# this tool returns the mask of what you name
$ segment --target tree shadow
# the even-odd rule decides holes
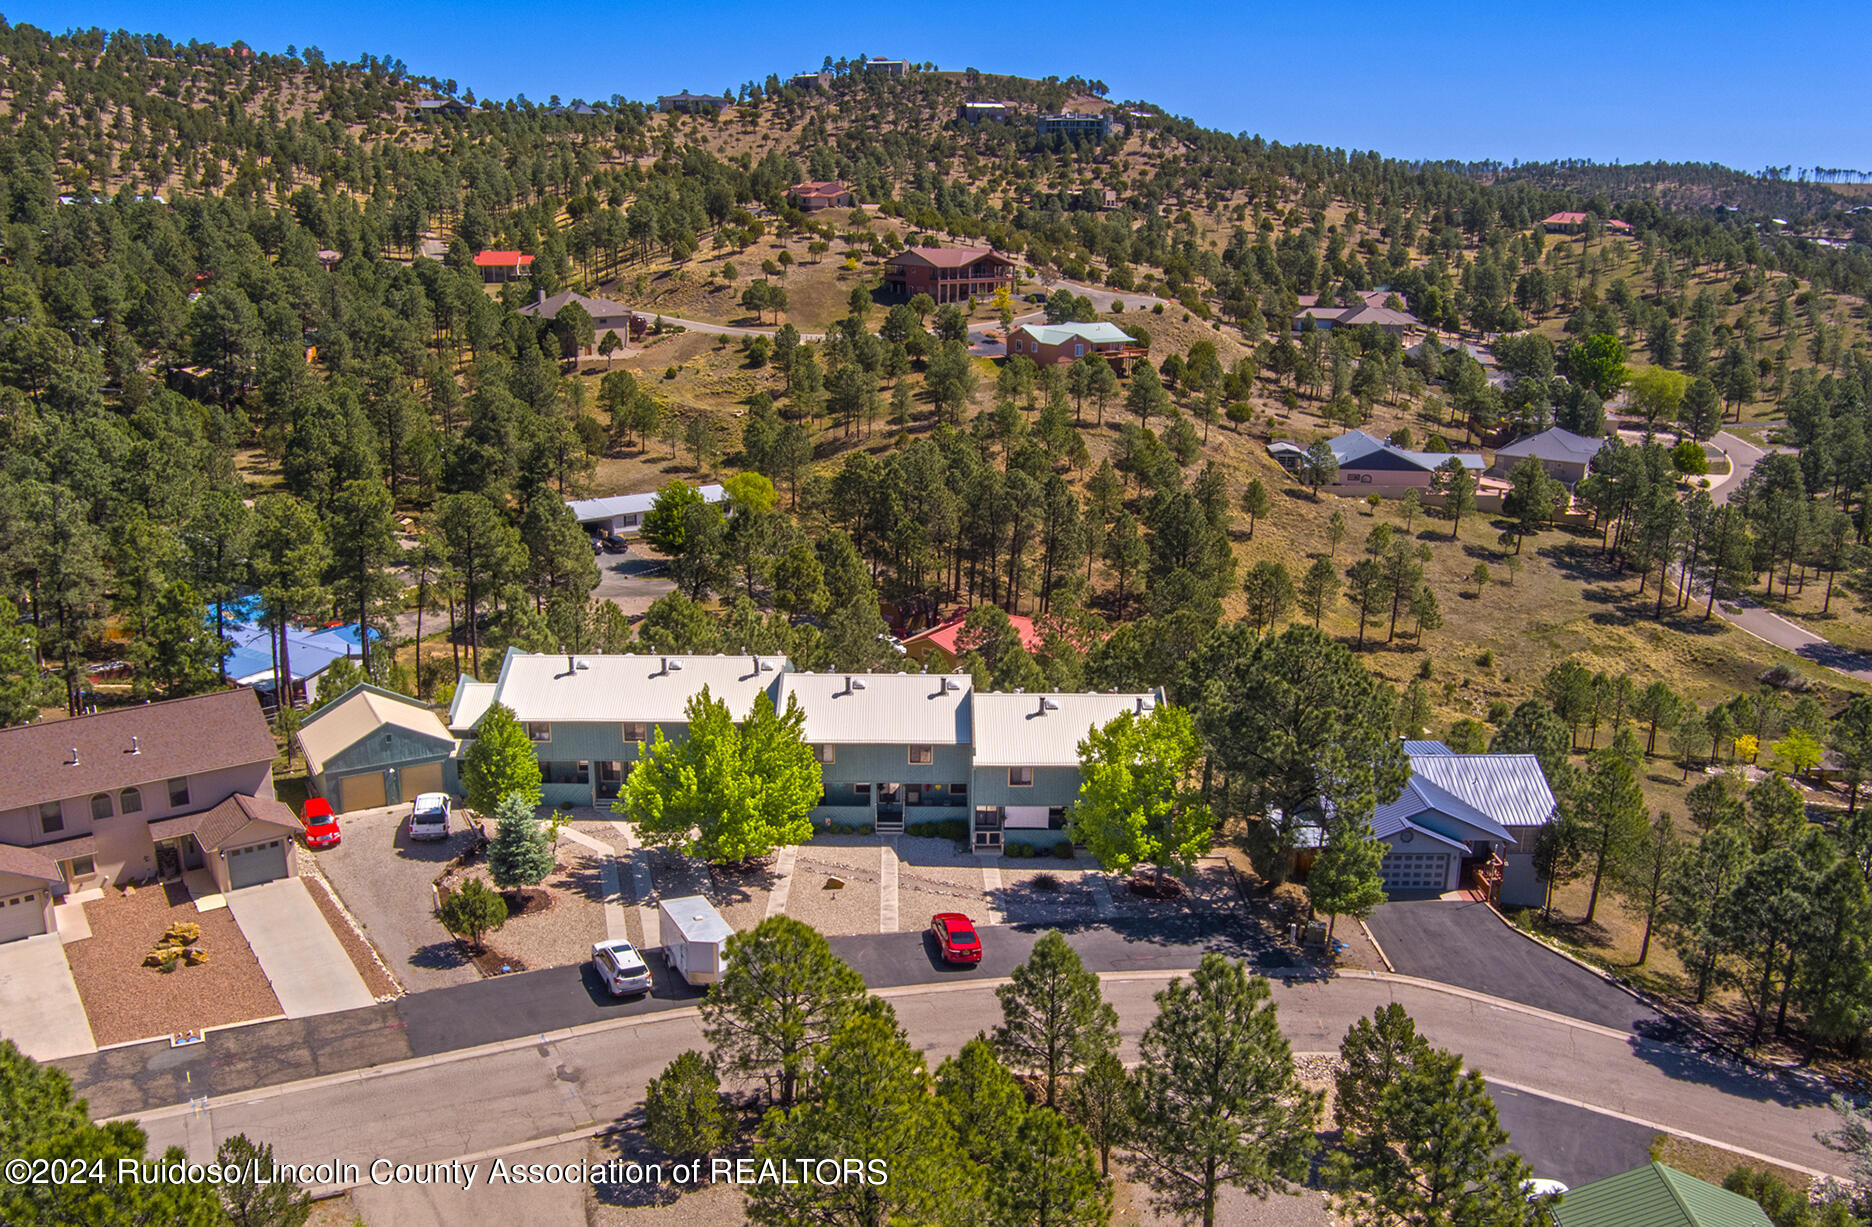
[[[443,941],[431,942],[413,951],[408,960],[409,966],[433,970],[449,970],[469,965],[470,959],[457,940],[451,938]]]

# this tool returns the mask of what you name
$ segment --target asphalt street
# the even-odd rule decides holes
[[[1490,1084],[1489,1090],[1496,1106],[1500,1123],[1510,1136],[1510,1148],[1529,1160],[1535,1178],[1557,1180],[1572,1188],[1630,1170],[1649,1161],[1650,1144],[1658,1131],[1537,1094]]]

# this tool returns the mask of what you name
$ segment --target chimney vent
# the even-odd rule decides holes
[[[140,738],[134,734],[131,738],[131,745],[129,753],[135,755],[140,753]]]

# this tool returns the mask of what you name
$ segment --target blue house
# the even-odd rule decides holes
[[[1378,808],[1373,817],[1374,834],[1389,846],[1380,869],[1387,890],[1446,892],[1468,887],[1486,891],[1495,901],[1514,906],[1539,906],[1546,888],[1533,867],[1533,848],[1542,829],[1554,818],[1555,800],[1536,757],[1525,754],[1457,755],[1441,742],[1413,741],[1404,743],[1412,774],[1399,799]]]

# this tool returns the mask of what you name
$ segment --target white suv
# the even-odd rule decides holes
[[[649,992],[651,988],[651,975],[641,956],[628,941],[619,939],[596,943],[592,948],[593,967],[612,996]]]
[[[446,840],[450,834],[451,799],[446,793],[422,793],[416,798],[408,826],[408,835],[411,840]]]

